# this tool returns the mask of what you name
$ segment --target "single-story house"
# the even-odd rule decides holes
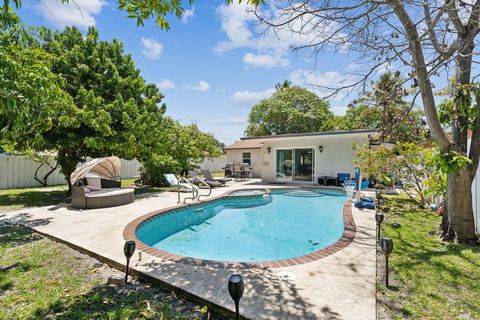
[[[336,177],[338,173],[349,173],[353,177],[354,161],[356,155],[353,149],[353,144],[362,145],[369,142],[369,137],[376,132],[372,130],[352,130],[346,131],[283,134],[250,138],[244,137],[225,148],[227,161],[248,165],[252,170],[252,177],[262,178],[262,182],[269,183],[295,182],[309,184],[318,183],[318,178],[327,176]]]

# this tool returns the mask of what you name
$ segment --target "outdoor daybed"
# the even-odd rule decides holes
[[[72,186],[72,202],[71,204],[73,208],[87,209],[111,207],[122,205],[134,202],[134,189],[126,188],[121,188],[121,182],[115,179],[119,178],[121,163],[119,157],[111,157],[94,159],[79,166],[72,174],[70,179]]]

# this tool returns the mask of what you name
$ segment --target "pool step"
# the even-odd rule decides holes
[[[204,222],[204,223],[190,227],[189,229],[195,232],[201,232],[207,229],[211,226],[211,223],[207,222]]]
[[[283,195],[299,197],[323,197],[324,195],[324,194],[312,191],[302,190],[294,190],[296,191],[291,191],[284,193],[283,194]]]

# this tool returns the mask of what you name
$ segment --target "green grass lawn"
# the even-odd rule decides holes
[[[0,190],[0,212],[22,209],[22,208],[43,206],[70,203],[70,199],[67,190],[67,185],[61,186],[43,187],[8,189]],[[140,194],[160,192],[168,190],[170,188],[149,186],[143,187],[135,187],[134,183],[135,179],[122,180],[122,187],[131,187],[135,188],[135,194]]]
[[[223,178],[225,174],[224,175],[224,171],[218,171],[214,172],[211,172],[212,176],[216,178]]]
[[[400,197],[387,197],[385,205],[391,208],[390,212],[386,213],[385,234],[394,240],[394,250],[390,258],[390,263],[392,271],[392,288],[386,289],[383,284],[379,284],[378,289],[379,296],[386,304],[387,312],[395,319],[480,319],[480,248],[442,242],[432,231],[436,230],[440,222],[440,217],[430,210],[424,210],[420,209],[407,199]],[[390,225],[395,222],[399,223],[402,227],[395,229]]]
[[[107,286],[99,274],[102,268],[92,266],[91,258],[80,254],[64,245],[51,241],[23,228],[3,225],[0,229],[0,267],[13,266],[8,270],[0,269],[0,319],[156,319],[204,319],[206,315],[201,313],[199,307],[188,303],[169,293],[137,283],[128,287]]]
[[[54,186],[52,187],[24,188],[0,190],[0,212],[19,209],[27,207],[31,207],[51,205],[65,203],[69,202],[66,186]]]

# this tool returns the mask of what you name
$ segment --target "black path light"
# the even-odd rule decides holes
[[[234,274],[229,277],[228,286],[228,290],[231,297],[234,301],[235,303],[236,315],[236,319],[238,320],[240,319],[239,310],[239,302],[243,294],[244,290],[244,284],[243,280],[241,276],[237,274]]]
[[[377,207],[379,211],[381,207],[381,200],[383,199],[382,194],[382,188],[379,186],[378,185],[375,189],[375,193],[377,201]]]
[[[382,238],[380,242],[380,244],[381,248],[385,255],[386,273],[386,285],[388,288],[389,284],[389,265],[388,261],[389,257],[393,250],[393,240],[390,238]]]
[[[128,279],[129,269],[129,265],[130,259],[134,253],[135,252],[135,248],[136,246],[135,241],[131,240],[129,240],[125,242],[124,249],[124,253],[126,257],[127,260],[125,278],[125,283],[127,283]]]
[[[384,214],[378,210],[377,210],[375,214],[375,218],[377,225],[377,240],[379,243],[380,239],[380,231],[381,223],[383,222],[384,218]]]
[[[382,198],[382,191],[380,187],[378,185],[376,189],[375,188],[375,193],[377,200],[383,199]]]

